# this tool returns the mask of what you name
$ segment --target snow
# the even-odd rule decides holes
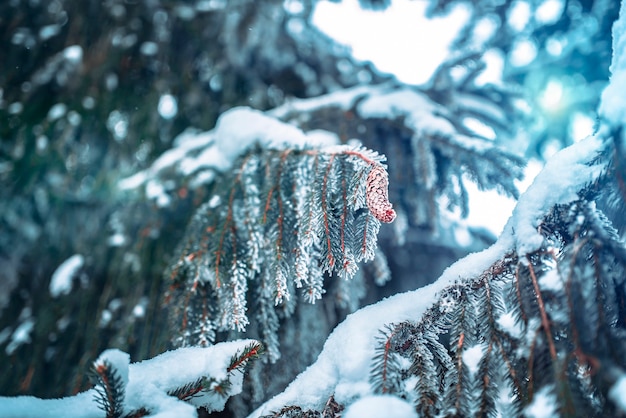
[[[109,363],[110,367],[117,372],[125,387],[128,383],[129,378],[128,376],[128,372],[130,361],[130,355],[118,349],[108,349],[103,352],[98,358],[95,362],[95,367],[106,364],[105,362]]]
[[[521,326],[519,324],[516,320],[511,312],[501,315],[497,320],[498,325],[499,325],[503,331],[507,333],[514,338],[518,338],[521,336],[522,332]]]
[[[65,295],[69,294],[72,288],[72,281],[78,270],[84,266],[84,257],[80,254],[75,254],[63,262],[53,273],[49,286],[50,295],[55,298],[61,295]]]
[[[68,46],[65,50],[64,48],[63,54],[64,58],[74,64],[77,64],[81,62],[83,57],[83,50],[81,46],[79,45]]]
[[[119,232],[112,235],[108,238],[107,243],[110,246],[115,247],[119,247],[125,245],[128,241],[126,236],[122,233],[119,233]]]
[[[540,221],[550,210],[555,204],[565,204],[577,200],[579,191],[592,182],[600,175],[605,167],[604,164],[590,165],[593,159],[602,149],[604,144],[599,136],[591,136],[563,150],[551,158],[519,201],[505,227],[505,231],[510,229],[516,240],[516,249],[519,256],[523,258],[528,254],[539,249],[543,243],[543,238],[537,230]]]
[[[413,291],[397,294],[372,305],[365,307],[350,315],[336,327],[327,340],[317,360],[296,378],[284,391],[268,401],[251,414],[249,418],[254,418],[280,409],[286,405],[298,405],[305,409],[321,410],[327,399],[333,394],[338,403],[352,403],[355,399],[372,395],[369,379],[369,372],[375,352],[376,338],[384,325],[404,321],[408,319],[417,320],[432,304],[440,291],[455,282],[473,278],[484,272],[490,265],[504,256],[510,249],[513,243],[510,234],[506,236],[484,251],[472,254],[449,267],[435,283]]]
[[[63,103],[57,103],[51,107],[47,115],[47,118],[51,121],[52,121],[56,120],[64,116],[67,112],[67,106]]]
[[[93,400],[94,392],[91,390],[72,397],[57,399],[42,399],[30,396],[10,397],[0,397],[0,410],[4,416],[14,418],[35,418],[48,417],[85,418],[104,418],[105,414]]]
[[[564,204],[578,199],[577,192],[602,174],[603,165],[589,165],[604,145],[599,136],[587,138],[563,150],[553,157],[520,199],[502,233],[495,244],[483,251],[469,255],[450,266],[435,283],[414,291],[398,294],[366,307],[350,315],[332,332],[316,362],[299,375],[284,391],[262,405],[249,416],[254,418],[289,405],[298,405],[306,409],[321,410],[325,401],[333,394],[338,402],[348,404],[358,398],[372,395],[369,383],[369,372],[375,352],[376,337],[385,325],[408,320],[418,320],[425,310],[433,304],[439,292],[451,284],[475,278],[512,250],[516,250],[521,257],[540,248],[544,240],[537,230],[540,221],[555,204]],[[527,411],[532,417],[542,418],[550,416],[550,410],[543,405],[549,398],[548,393],[537,397]],[[475,346],[463,353],[463,360],[470,369],[475,368],[482,354],[482,346]],[[498,322],[514,336],[522,332],[516,328],[514,318],[504,317]],[[548,411],[546,415],[540,415],[538,411]]]
[[[555,396],[552,392],[550,387],[544,387],[534,395],[532,402],[524,409],[524,416],[527,418],[555,418],[559,417],[558,410],[558,403]]]
[[[538,23],[546,25],[550,25],[556,23],[562,15],[565,5],[563,0],[546,0],[535,10],[535,19]]]
[[[196,417],[196,406],[205,405],[210,412],[223,410],[228,397],[240,393],[242,389],[243,373],[231,372],[230,379],[232,385],[224,396],[214,394],[208,395],[202,392],[188,402],[183,402],[174,397],[167,395],[167,392],[209,376],[219,381],[228,377],[227,369],[234,354],[256,341],[253,340],[239,340],[206,347],[196,347],[184,348],[164,353],[152,359],[129,365],[129,355],[117,349],[105,350],[95,363],[107,360],[113,364],[123,379],[127,381],[124,408],[126,413],[145,407],[151,412],[151,417],[166,418],[187,418]],[[15,418],[33,418],[42,416],[74,418],[103,418],[105,414],[94,401],[95,388],[72,397],[46,400],[30,396],[12,397],[0,397],[0,415]]]
[[[542,290],[555,291],[560,291],[563,287],[563,282],[557,269],[553,269],[548,271],[543,275],[539,279],[539,285]]]
[[[602,141],[595,137],[590,137],[558,153],[546,166],[526,192],[521,197],[503,232],[496,243],[484,251],[472,254],[450,266],[435,283],[414,291],[398,294],[372,305],[363,308],[352,314],[334,330],[327,340],[316,362],[303,372],[280,394],[270,400],[253,412],[249,417],[254,418],[289,405],[320,410],[326,400],[334,393],[339,403],[349,403],[356,398],[372,395],[368,384],[370,363],[374,355],[376,337],[384,325],[408,320],[418,320],[427,308],[431,306],[440,291],[452,283],[475,278],[510,251],[515,248],[522,257],[540,247],[544,241],[537,231],[538,222],[556,203],[565,203],[578,199],[577,192],[601,173],[602,166],[587,165],[602,147]],[[475,369],[482,355],[482,346],[475,346],[463,353],[463,359],[470,371]],[[499,323],[514,335],[522,332],[514,327],[515,321],[511,318],[503,317]],[[534,414],[544,406],[540,398],[528,412]]]
[[[178,111],[178,103],[176,99],[173,95],[169,94],[164,94],[166,95],[161,96],[159,100],[157,109],[160,116],[164,119],[168,120],[173,118],[177,115]]]
[[[47,25],[43,27],[39,30],[39,36],[40,40],[45,41],[59,34],[61,30],[61,25],[55,24],[50,24],[52,25]]]
[[[530,20],[531,14],[530,3],[523,1],[517,1],[510,9],[507,18],[507,22],[509,26],[517,32],[521,32],[526,26]]]
[[[135,409],[145,405],[150,405],[157,410],[165,411],[169,400],[162,395],[155,398],[154,393],[162,393],[194,381],[201,377],[211,376],[218,381],[228,378],[227,368],[233,355],[237,351],[254,342],[253,340],[239,340],[222,343],[208,347],[189,347],[167,352],[152,359],[137,363],[130,366],[129,375],[129,383],[127,391],[128,408]],[[206,395],[193,397],[191,403],[198,406],[203,405],[208,405],[209,412],[223,410],[228,396]],[[240,393],[243,377],[242,373],[237,372],[231,378],[232,386],[228,394],[232,396]],[[195,417],[195,407],[192,411]]]
[[[620,126],[626,121],[626,97],[623,93],[626,88],[626,2],[622,2],[620,12],[620,17],[613,26],[613,58],[610,68],[611,76],[609,84],[602,93],[601,100],[598,112],[601,118],[605,120],[615,127]]]
[[[422,93],[409,88],[400,89],[393,91],[383,88],[372,89],[372,93],[358,105],[357,110],[362,117],[367,118],[384,118],[405,117],[405,125],[415,132],[435,132],[445,135],[452,135],[457,132],[449,120],[435,115],[439,114],[444,115],[448,113],[444,107],[435,103]]]
[[[612,387],[609,391],[608,396],[615,404],[619,410],[626,414],[626,375],[622,375]]]
[[[462,359],[464,364],[467,368],[470,374],[473,375],[477,374],[479,370],[479,365],[483,355],[485,347],[481,344],[477,344],[464,350],[462,354]]]
[[[156,179],[150,179],[146,185],[146,197],[156,201],[158,207],[165,207],[169,205],[171,201],[171,199],[166,192],[164,185],[160,181]]]
[[[345,111],[351,108],[357,99],[371,93],[372,86],[357,86],[352,88],[344,89],[331,93],[317,97],[308,99],[291,99],[286,101],[286,103],[268,112],[268,114],[278,118],[284,118],[292,112],[303,113],[309,112],[323,107],[332,106],[336,106],[340,109]]]
[[[389,418],[419,418],[411,404],[397,397],[389,395],[378,395],[376,396],[368,396],[360,399],[348,406],[342,415],[343,418],[378,418],[382,417]]]
[[[185,131],[174,140],[174,147],[164,153],[147,169],[119,181],[117,186],[124,191],[145,185],[148,197],[157,201],[158,206],[169,206],[170,199],[163,185],[157,178],[161,172],[174,168],[184,175],[188,175],[214,170],[221,172],[228,171],[236,159],[256,144],[269,148],[290,148],[301,149],[306,146],[319,148],[337,144],[339,140],[335,134],[326,131],[316,130],[306,133],[294,126],[281,121],[260,111],[245,107],[236,107],[223,113],[218,120],[215,128],[208,132],[200,132],[192,130]],[[195,177],[193,185],[200,186],[205,181],[211,181],[214,177],[209,174]]]
[[[537,45],[532,40],[528,39],[523,39],[514,43],[509,59],[512,66],[518,67],[522,67],[527,65],[531,63],[535,58],[537,54]]]

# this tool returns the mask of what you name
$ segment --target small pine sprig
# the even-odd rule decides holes
[[[232,356],[229,366],[227,367],[227,371],[230,373],[234,371],[244,372],[245,367],[252,361],[259,358],[259,357],[263,352],[263,345],[259,342],[253,342],[243,348],[241,352],[236,354]]]
[[[92,368],[90,379],[95,386],[96,395],[95,396],[95,401],[106,414],[106,418],[118,418],[122,417],[123,411],[123,406],[125,395],[125,383],[120,373],[108,359],[103,359],[95,362]]]
[[[191,382],[173,390],[168,391],[168,395],[175,397],[183,401],[188,401],[199,393],[208,386],[207,384],[207,380],[204,376],[195,381]]]

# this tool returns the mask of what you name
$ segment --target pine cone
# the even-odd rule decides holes
[[[367,206],[375,217],[382,222],[389,223],[395,219],[396,213],[391,204],[388,198],[388,175],[385,169],[379,165],[375,165],[368,175],[366,189],[366,198]]]

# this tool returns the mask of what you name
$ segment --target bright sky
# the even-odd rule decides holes
[[[448,47],[455,37],[459,28],[469,17],[469,10],[462,6],[455,7],[447,17],[428,20],[423,16],[428,3],[424,1],[394,0],[392,6],[383,11],[362,10],[359,6],[357,0],[344,0],[338,4],[326,1],[318,2],[312,21],[323,31],[341,43],[352,46],[354,57],[359,60],[373,62],[380,71],[395,74],[400,81],[411,84],[421,84],[426,82],[440,63],[449,54]]]

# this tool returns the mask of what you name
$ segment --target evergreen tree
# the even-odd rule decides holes
[[[0,300],[0,362],[11,365],[0,378],[3,395],[32,394],[43,397],[70,395],[90,387],[86,368],[105,348],[118,347],[137,360],[153,357],[172,346],[207,345],[232,339],[257,338],[266,348],[266,356],[252,368],[241,396],[233,398],[232,412],[240,417],[280,390],[315,359],[331,329],[364,302],[431,282],[452,260],[492,242],[493,238],[470,228],[471,243],[458,242],[456,235],[462,227],[449,218],[452,211],[468,215],[467,180],[516,198],[524,160],[506,148],[542,156],[550,131],[540,123],[528,130],[529,122],[543,120],[519,86],[530,85],[539,65],[565,66],[594,57],[604,64],[578,70],[588,76],[586,101],[575,102],[584,110],[596,104],[609,63],[609,27],[618,12],[615,2],[562,2],[565,11],[550,25],[536,18],[520,32],[505,24],[516,4],[509,2],[471,2],[473,14],[456,45],[461,52],[442,64],[427,86],[407,86],[359,62],[308,24],[314,2],[174,1],[45,2],[12,0],[1,5],[0,35],[8,46],[0,58],[7,66],[0,72],[1,198],[0,277],[6,291]],[[571,340],[551,341],[544,303],[531,298],[551,266],[566,276],[570,294],[550,294],[550,301],[574,303],[591,293],[605,301],[616,297],[594,288],[579,288],[592,275],[596,284],[619,274],[620,240],[610,227],[620,209],[618,146],[607,145],[597,166],[616,167],[579,190],[579,203],[565,202],[540,224],[552,246],[522,252],[517,246],[491,272],[447,289],[426,320],[388,325],[376,362],[386,371],[372,370],[372,386],[412,401],[424,416],[445,411],[493,411],[496,391],[485,379],[525,391],[526,398],[509,406],[517,411],[538,393],[553,393],[561,406],[571,392],[593,384],[585,380],[554,393],[549,378],[528,389],[518,376],[545,371],[545,365],[570,349]],[[106,356],[95,365],[98,400],[108,416],[154,413],[148,406],[122,407],[127,391],[122,367],[108,365]],[[483,85],[477,79],[494,49],[509,57],[516,42],[532,36],[541,51],[532,65],[505,68],[505,84]],[[595,343],[574,341],[575,352],[596,353],[595,339],[577,329],[603,329],[618,320],[621,304],[597,303],[598,318],[579,318],[562,306],[561,327]],[[221,388],[205,376],[160,389],[160,393],[186,401],[208,387]],[[506,308],[526,334],[510,337],[494,326]],[[534,364],[520,366],[510,362],[512,348],[532,344]],[[590,258],[605,261],[612,271],[579,272],[575,266]],[[479,42],[472,35],[485,20],[499,22],[491,37]],[[478,372],[460,364],[468,347],[481,354]],[[320,414],[331,417],[344,407],[328,394]],[[464,1],[432,2],[430,14],[439,14]],[[568,40],[558,59],[546,52],[557,39]],[[494,131],[495,141],[472,128],[468,117]],[[577,362],[548,366],[564,373],[590,364]],[[618,351],[606,341],[601,354],[618,364]],[[276,414],[307,414],[305,405],[293,405]],[[363,8],[384,9],[389,2],[361,1]],[[504,364],[510,373],[486,376]],[[602,137],[620,141],[616,128]],[[580,406],[593,412],[605,403]],[[406,392],[406,382],[416,383],[415,392]],[[560,132],[561,146],[572,141]],[[528,2],[532,13],[543,4]],[[613,193],[598,192],[609,183]]]

